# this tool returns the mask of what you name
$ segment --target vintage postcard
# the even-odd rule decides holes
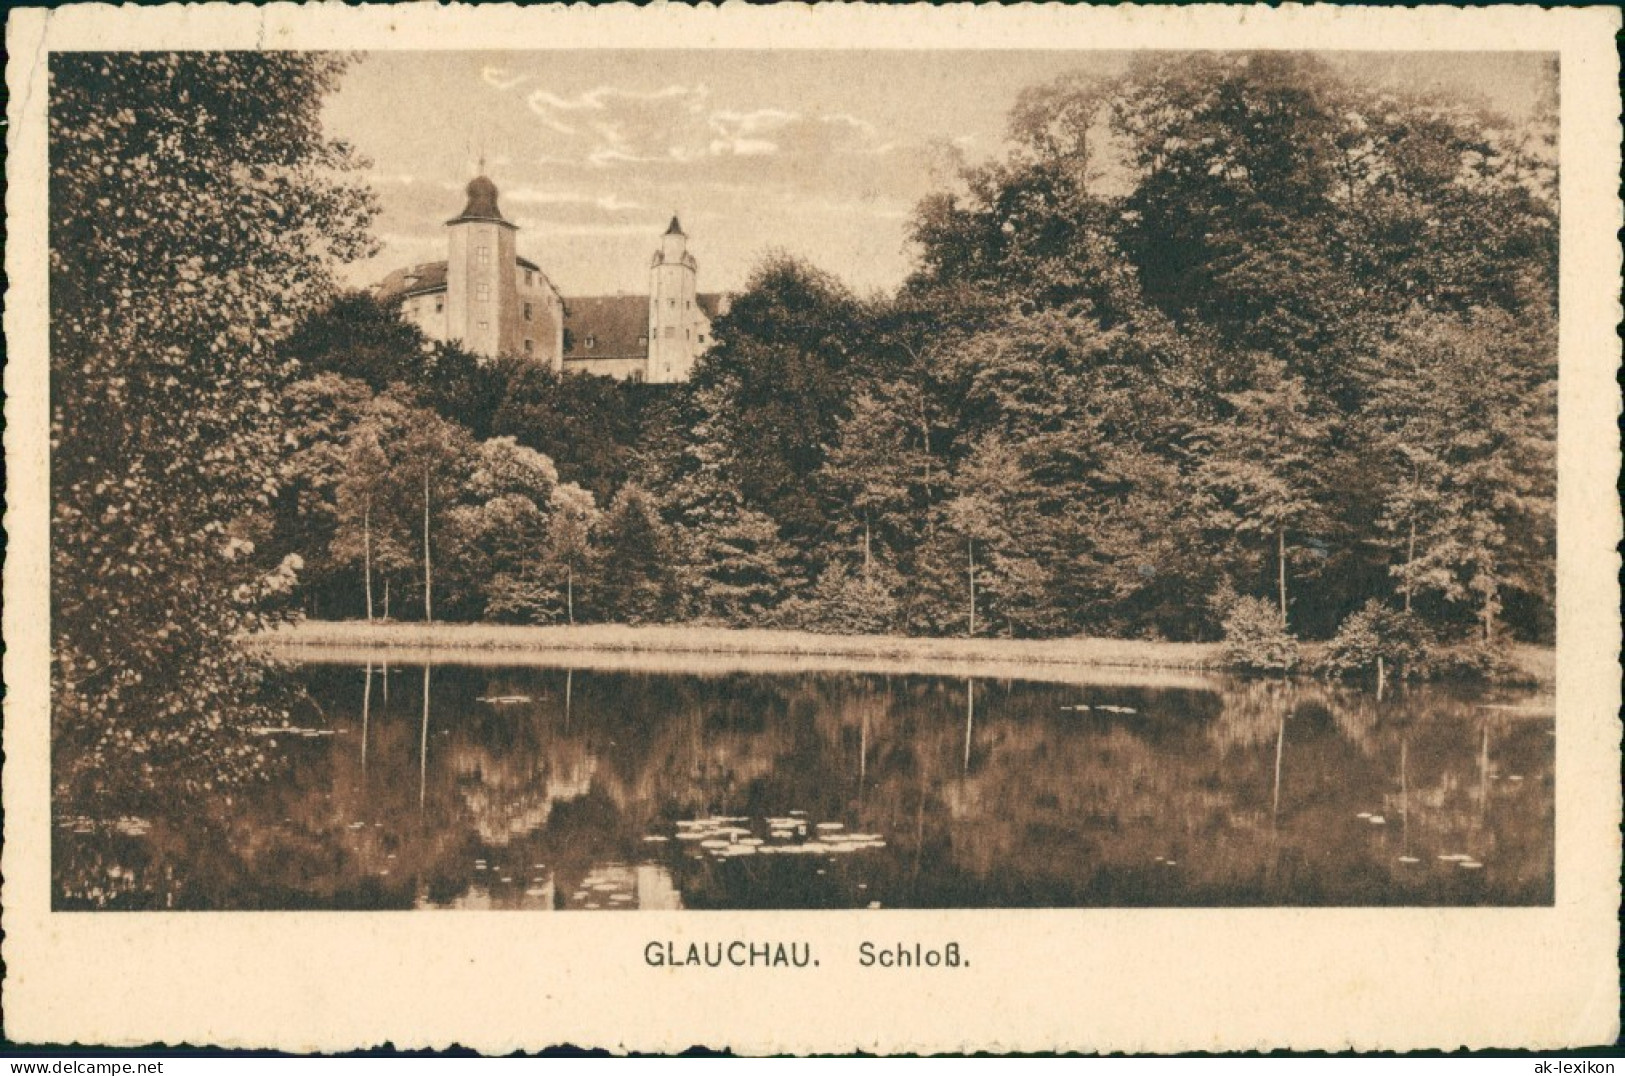
[[[1617,10],[1010,6],[200,6],[15,9],[8,17],[4,887],[5,1032],[17,1043],[198,1044],[332,1052],[366,1047],[844,1052],[1560,1049],[1617,1037],[1620,750]]]

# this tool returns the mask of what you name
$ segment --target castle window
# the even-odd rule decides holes
[[[434,312],[440,314],[444,312],[444,296],[437,296],[434,301]]]
[[[523,304],[523,318],[527,321],[531,321],[533,316],[533,308],[531,303],[527,302]]]
[[[589,334],[585,337],[584,346],[585,350],[593,350],[596,345],[596,339],[594,335]]]
[[[685,309],[692,309],[692,301],[685,300]]]
[[[634,382],[642,382],[644,379],[643,370],[633,370],[631,373],[631,380]]]
[[[705,334],[702,333],[697,336],[697,342],[703,344],[706,340]]]
[[[526,355],[530,355],[534,353],[534,340],[526,338],[523,342],[523,349]]]
[[[675,297],[669,300],[669,306],[675,309],[676,303]]]
[[[477,323],[477,329],[482,332],[488,330],[489,326],[489,322],[485,320],[479,320]]]
[[[526,270],[525,275],[525,282],[527,286],[532,286],[534,282],[534,273],[530,270]]]
[[[483,265],[489,265],[491,258],[491,252],[489,246],[485,245],[479,245],[476,250],[476,255],[478,264]]]
[[[490,285],[487,283],[480,283],[476,285],[476,300],[484,302],[490,300]]]

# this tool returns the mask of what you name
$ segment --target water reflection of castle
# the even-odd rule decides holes
[[[1543,904],[1553,899],[1553,722],[1549,713],[1514,717],[1437,689],[1414,689],[1383,699],[1315,684],[1234,684],[1166,689],[824,673],[717,676],[547,669],[408,668],[374,668],[312,670],[310,685],[336,735],[280,744],[294,772],[239,807],[230,839],[187,854],[176,823],[109,889],[104,868],[124,847],[68,833],[53,863],[61,906],[254,907],[967,907],[1285,904]],[[811,854],[734,854],[745,841],[804,846]]]

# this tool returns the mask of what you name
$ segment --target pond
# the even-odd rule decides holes
[[[1375,695],[1318,683],[1183,677],[1163,686],[845,671],[655,672],[628,657],[620,669],[387,663],[309,663],[297,669],[313,701],[310,733],[267,737],[287,764],[276,779],[197,819],[60,820],[55,832],[53,866],[56,908],[541,910],[1312,905],[1539,905],[1553,902],[1555,720],[1550,695],[1421,687]]]

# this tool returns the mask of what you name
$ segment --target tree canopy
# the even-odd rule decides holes
[[[291,585],[301,561],[293,554],[266,564],[244,524],[280,492],[281,396],[291,368],[272,346],[300,317],[331,297],[330,265],[370,253],[371,194],[348,178],[359,163],[351,149],[323,134],[319,106],[348,63],[341,57],[291,52],[191,53],[56,53],[50,64],[50,207],[53,722],[56,787],[78,803],[151,794],[151,775],[161,772],[171,802],[253,773],[260,753],[245,727],[280,714],[265,705],[260,667],[242,654],[234,637],[263,623],[260,598]]]

